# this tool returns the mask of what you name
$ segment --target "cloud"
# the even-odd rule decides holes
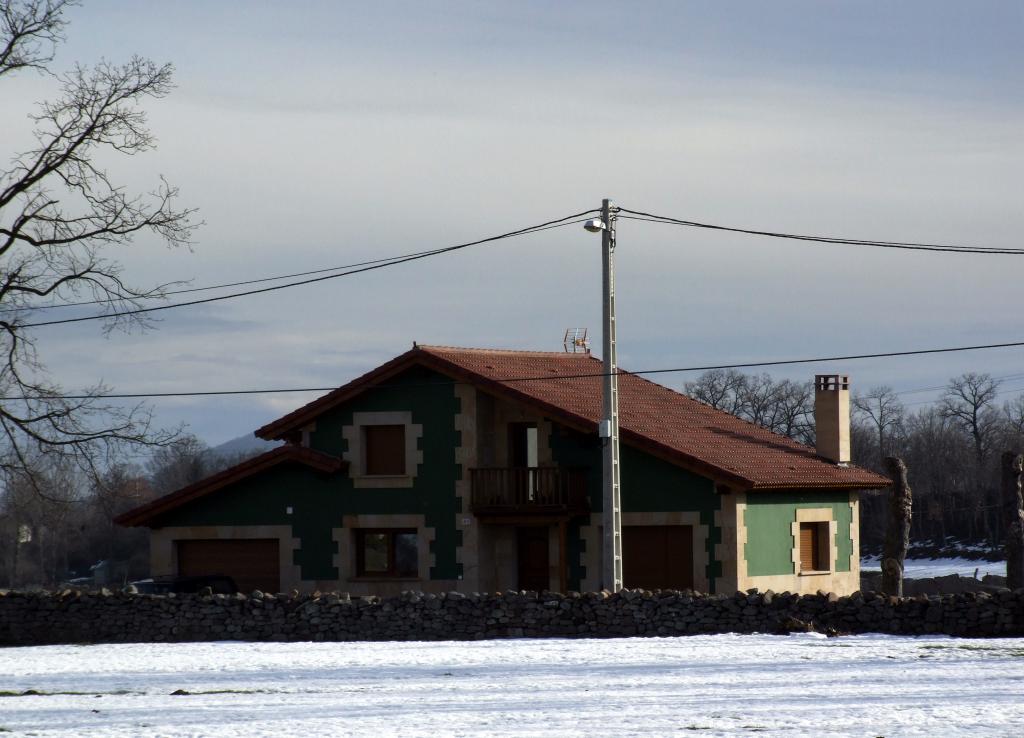
[[[248,279],[451,245],[597,206],[604,195],[637,209],[725,224],[850,236],[1020,246],[1019,173],[1024,162],[1021,48],[1016,38],[1019,5],[901,4],[871,11],[817,3],[700,5],[451,5],[446,12],[413,4],[392,8],[308,4],[287,12],[276,4],[179,3],[127,18],[118,4],[95,3],[75,16],[62,59],[112,57],[127,49],[177,62],[179,87],[168,99],[147,106],[160,149],[112,167],[134,190],[145,190],[164,172],[206,221],[194,253],[168,252],[153,238],[116,254],[136,284],[194,277],[196,285]],[[563,329],[583,325],[600,338],[598,241],[575,226],[298,289],[164,313],[156,332],[104,339],[88,324],[40,333],[40,347],[59,381],[74,388],[103,378],[121,389],[338,385],[408,348],[411,342],[560,349]],[[782,242],[622,221],[617,259],[620,354],[624,364],[643,368],[986,342],[1019,338],[1016,263],[1009,258],[928,255]],[[197,433],[223,441],[302,403],[297,397],[159,403],[160,419],[193,417]],[[1000,371],[1020,358],[1017,352],[840,365],[860,382],[926,387],[967,369]],[[0,98],[0,123],[24,124]],[[808,377],[817,367],[774,370],[785,376]],[[12,90],[25,97],[35,88],[23,81]]]

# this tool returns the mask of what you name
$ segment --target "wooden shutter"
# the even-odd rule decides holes
[[[800,553],[800,571],[821,571],[819,529],[821,524],[815,523],[801,523],[799,547]]]
[[[366,464],[365,469],[365,475],[406,475],[405,460],[405,425],[374,425],[364,427],[365,455]]]

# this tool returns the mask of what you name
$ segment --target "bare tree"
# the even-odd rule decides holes
[[[784,380],[777,385],[775,406],[772,423],[769,427],[776,432],[812,446],[815,441],[814,409],[814,391],[812,382],[797,383],[790,380]]]
[[[813,407],[813,386],[809,383],[797,383],[790,380],[775,381],[769,374],[747,375],[735,370],[710,370],[700,375],[696,380],[686,383],[685,388],[688,395],[715,408],[720,409],[781,434],[805,443],[814,443]]]
[[[697,380],[685,383],[685,390],[688,395],[714,408],[726,411],[735,415],[741,415],[743,408],[743,397],[747,381],[747,375],[733,369],[728,370],[710,370],[700,375]]]
[[[892,388],[887,386],[872,387],[866,394],[856,394],[852,402],[855,411],[870,423],[876,433],[879,463],[883,462],[892,450],[886,439],[891,437],[902,425],[905,409]]]
[[[29,460],[32,466],[31,474],[4,475],[0,489],[0,583],[7,581],[11,586],[28,583],[39,585],[51,584],[64,576],[67,569],[68,530],[75,508],[82,501],[83,489],[81,474],[65,459],[52,456],[37,456]]]
[[[41,103],[29,117],[34,127],[35,147],[14,155],[8,168],[0,170],[0,356],[0,469],[32,480],[30,457],[53,455],[70,459],[95,477],[126,445],[169,443],[176,434],[154,430],[146,406],[118,407],[102,401],[107,388],[97,385],[75,393],[81,399],[65,399],[61,388],[48,378],[32,332],[38,307],[79,298],[97,300],[107,315],[139,305],[144,299],[162,296],[167,285],[150,289],[131,286],[123,278],[120,266],[103,255],[110,247],[130,243],[137,234],[149,233],[176,247],[191,243],[194,211],[175,207],[177,190],[162,179],[149,195],[130,194],[97,162],[110,154],[130,156],[150,150],[155,143],[139,105],[148,98],[163,98],[171,88],[171,67],[135,57],[123,65],[101,62],[93,67],[76,66],[62,76],[49,72],[56,45],[62,40],[66,22],[64,13],[74,0],[0,0],[0,79],[26,69],[54,76],[61,89],[58,99]],[[144,325],[138,314],[109,318],[106,330]]]
[[[940,403],[940,409],[944,417],[948,418],[970,435],[973,442],[976,460],[980,467],[988,456],[998,423],[997,414],[993,407],[993,402],[998,392],[999,383],[989,375],[970,372],[951,379]]]
[[[197,482],[220,468],[217,457],[205,443],[191,435],[184,435],[174,443],[155,451],[148,464],[148,473],[151,485],[156,494],[163,495]]]
[[[741,416],[754,423],[766,428],[772,428],[774,424],[777,408],[779,392],[777,385],[769,374],[749,375],[741,391]]]

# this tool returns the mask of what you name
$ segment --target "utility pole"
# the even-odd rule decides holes
[[[623,571],[621,521],[618,386],[616,346],[614,266],[615,234],[614,205],[610,199],[603,199],[600,220],[588,221],[585,227],[589,232],[601,231],[603,264],[602,279],[603,329],[603,413],[598,432],[603,444],[603,565],[602,578],[604,588],[612,592],[620,591],[623,587]]]

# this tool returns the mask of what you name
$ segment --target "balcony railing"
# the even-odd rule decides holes
[[[471,511],[478,515],[582,514],[589,511],[586,494],[586,472],[582,469],[554,467],[515,467],[511,468],[482,468],[470,469],[471,493]]]

